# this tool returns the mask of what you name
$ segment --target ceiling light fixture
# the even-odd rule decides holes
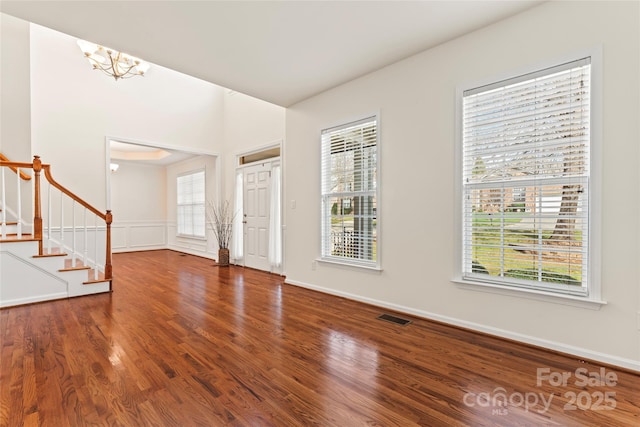
[[[84,55],[90,63],[94,70],[99,70],[110,76],[114,77],[115,80],[129,78],[138,75],[143,76],[145,72],[149,69],[149,64],[128,54],[116,51],[112,49],[83,40],[78,40],[78,44]]]

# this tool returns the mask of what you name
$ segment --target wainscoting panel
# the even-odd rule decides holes
[[[154,222],[150,223],[129,221],[131,222],[122,222],[112,225],[112,250],[114,253],[147,250],[162,249],[167,248],[167,225],[163,222]]]
[[[125,249],[128,247],[127,240],[127,234],[128,228],[125,226],[118,226],[112,225],[112,251],[115,252],[121,249]]]
[[[173,250],[178,251],[211,259],[217,259],[217,247],[214,248],[215,239],[214,239],[210,230],[207,230],[207,239],[203,239],[191,238],[177,235],[177,228],[175,223],[170,223],[167,225],[168,237],[168,241],[167,248]]]

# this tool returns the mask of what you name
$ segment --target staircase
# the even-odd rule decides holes
[[[33,163],[19,163],[10,161],[0,153],[0,308],[64,298],[108,292],[112,290],[110,229],[112,218],[110,211],[101,213],[51,178],[50,165],[41,164],[39,157],[35,157]],[[25,220],[22,214],[22,205],[29,204],[20,195],[33,191],[33,205],[26,210],[34,212],[33,219]],[[46,176],[46,200],[41,200],[40,171]],[[43,205],[47,213],[45,220],[41,214]],[[77,221],[78,213],[82,220]]]

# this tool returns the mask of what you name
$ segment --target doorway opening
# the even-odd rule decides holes
[[[205,237],[180,234],[178,228],[178,176],[195,171],[204,171],[205,179],[205,200],[215,201],[220,193],[220,181],[218,162],[219,156],[212,153],[205,153],[115,137],[106,137],[105,142],[106,161],[109,166],[107,170],[107,207],[113,211],[114,218],[112,228],[112,249],[113,253],[160,249],[169,249],[213,259],[217,258],[217,247],[209,229],[205,229]]]

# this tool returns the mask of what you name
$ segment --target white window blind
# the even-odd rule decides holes
[[[377,186],[378,159],[377,154],[378,139],[377,124],[377,117],[371,117],[366,119],[322,131],[322,259],[375,267],[379,265],[378,251]]]
[[[183,236],[205,238],[205,170],[191,172],[177,177],[177,234]]]
[[[509,80],[463,92],[462,132],[463,152],[463,278],[521,287],[526,287],[579,295],[588,295],[590,140],[590,57]]]

